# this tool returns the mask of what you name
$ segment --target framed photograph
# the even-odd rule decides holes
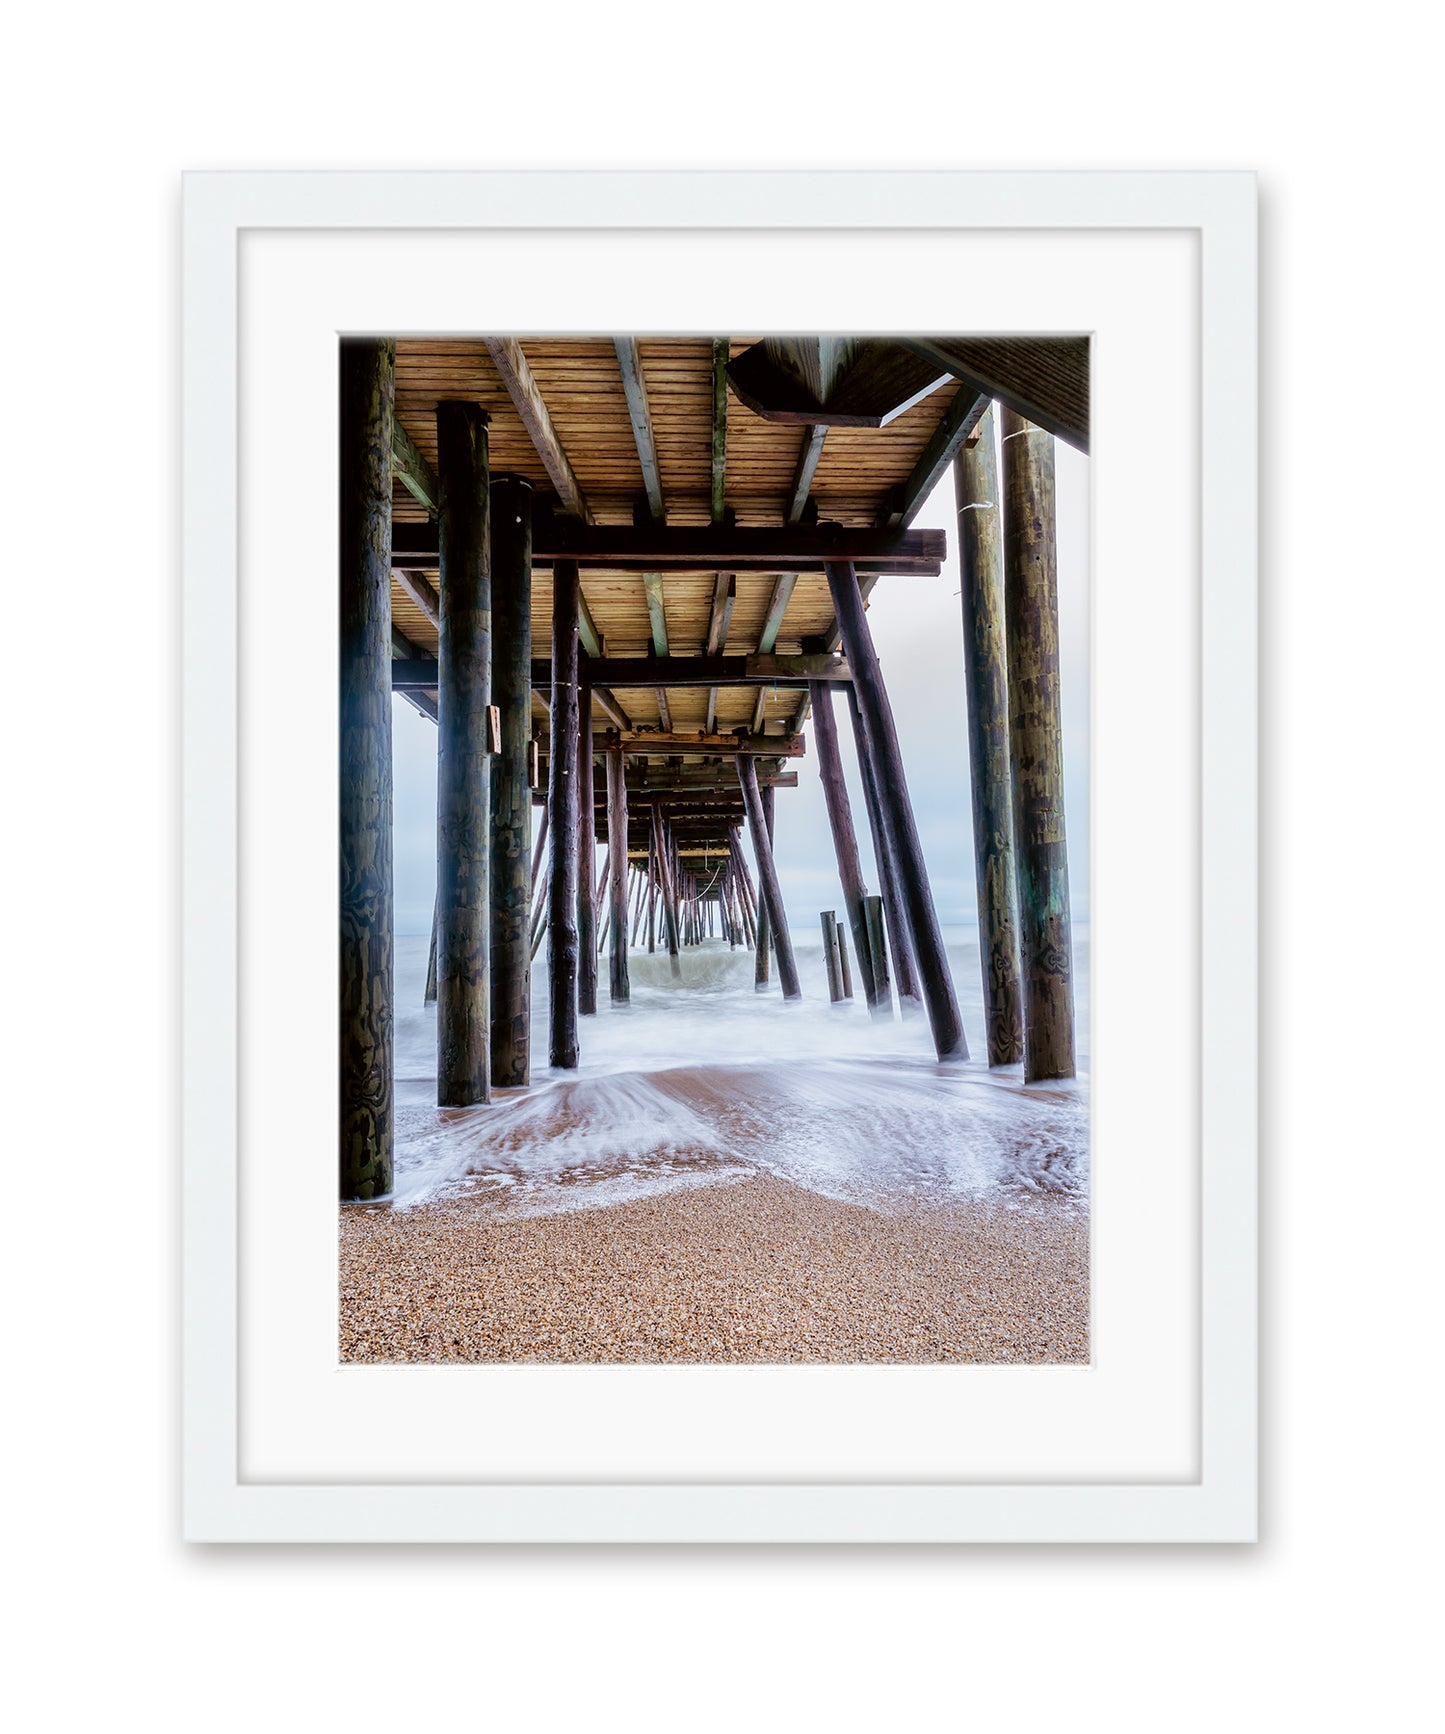
[[[187,177],[184,246],[184,1519],[193,1541],[599,1542],[1241,1542],[1255,1538],[1256,189],[1249,174],[231,174]]]

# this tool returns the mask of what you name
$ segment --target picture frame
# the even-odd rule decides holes
[[[184,1526],[190,1541],[732,1543],[1241,1542],[1255,1538],[1256,814],[1256,266],[1254,177],[1238,173],[579,173],[207,173],[187,177],[184,196],[183,1217]],[[534,243],[545,270],[585,236],[607,241],[614,264],[658,237],[749,251],[750,264],[782,244],[844,249],[864,238],[881,261],[939,236],[1026,241],[1033,256],[1011,255],[1020,286],[1054,246],[1185,236],[1191,263],[1176,272],[1178,325],[1195,333],[1188,368],[1197,444],[1174,455],[1198,511],[1173,514],[1196,558],[1196,765],[1178,764],[1193,818],[1159,852],[1198,851],[1178,901],[1181,943],[1197,976],[1175,1046],[1189,1045],[1188,1113],[1196,1143],[1179,1181],[1192,1213],[1189,1395],[1192,1471],[1143,1475],[1126,1460],[1036,1466],[1024,1477],[906,1463],[886,1437],[870,1438],[866,1467],[796,1464],[774,1479],[756,1462],[670,1468],[658,1452],[587,1479],[565,1465],[484,1479],[426,1462],[363,1475],[314,1448],[283,1474],[247,1469],[248,1394],[267,1373],[267,1333],[246,1310],[247,1257],[264,1244],[272,1312],[334,1307],[334,1294],[265,1239],[281,1210],[248,1191],[258,1114],[247,1089],[281,1087],[248,1074],[245,901],[266,803],[289,797],[247,782],[248,660],[261,653],[246,624],[245,549],[258,543],[248,514],[246,417],[256,402],[247,297],[264,297],[261,255],[276,237],[324,237],[349,255],[338,280],[380,285],[388,276],[379,252],[425,238],[438,248],[481,242],[456,277]],[[692,1405],[709,1378],[747,1396],[755,1420],[781,1404],[845,1430],[916,1369],[864,1368],[865,1380],[821,1379],[813,1368],[312,1368],[313,1392],[274,1396],[304,1433],[320,1390],[374,1380],[380,1404],[394,1404],[397,1376],[444,1405],[462,1380],[485,1381],[487,1414],[534,1399],[546,1373],[545,1425],[574,1427],[598,1403]],[[1111,499],[1127,499],[1128,449],[1153,420],[1147,400],[1116,421],[1103,420],[1094,461]],[[1079,1384],[1080,1369],[1028,1368],[1028,1427],[1051,1428],[1051,1373]],[[1012,1369],[933,1368],[938,1380],[970,1380],[986,1406]],[[298,254],[276,306],[299,308],[296,286],[324,280],[316,262]],[[1145,1078],[1115,1096],[1120,1122],[1155,1112]],[[335,493],[318,484],[298,490],[324,541]],[[1102,1389],[1117,1361],[1103,1326],[1092,1374]],[[1147,1428],[1125,1404],[1112,1421],[1122,1439]],[[334,453],[305,444],[303,469],[323,473]],[[316,732],[322,703],[300,706],[294,728]],[[432,328],[426,311],[408,322],[400,299],[388,315],[408,328]],[[315,330],[332,318],[317,291]],[[342,307],[330,330],[357,328]],[[1145,1220],[1123,1242],[1144,1244]]]

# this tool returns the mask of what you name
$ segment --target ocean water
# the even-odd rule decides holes
[[[1021,1067],[990,1071],[985,1061],[976,929],[945,929],[949,958],[973,1060],[941,1067],[934,1059],[926,1016],[873,1020],[861,1000],[829,1005],[821,944],[796,948],[804,999],[785,1005],[775,981],[761,994],[754,988],[754,953],[717,939],[682,952],[682,980],[673,982],[666,954],[630,953],[631,1004],[608,1004],[606,957],[601,958],[599,1014],[579,1020],[581,1061],[576,1071],[554,1072],[547,1065],[545,943],[533,966],[533,1084],[497,1093],[486,1107],[440,1110],[435,1107],[435,1009],[422,1004],[428,940],[407,935],[397,939],[397,1144],[394,1200],[400,1207],[463,1192],[486,1197],[503,1216],[596,1207],[688,1186],[723,1184],[756,1174],[770,1174],[830,1197],[890,1210],[992,1198],[1004,1204],[1045,1193],[1083,1203],[1088,1186],[1088,935],[1075,932],[1075,982],[1079,1078],[1061,1085],[1024,1085]]]

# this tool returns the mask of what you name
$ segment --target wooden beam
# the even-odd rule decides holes
[[[912,351],[944,367],[967,388],[998,399],[1029,422],[1059,437],[1087,454],[1089,447],[1090,391],[1090,338],[1080,336],[1033,338],[911,338],[902,340]]]
[[[665,732],[672,733],[672,725],[667,697],[666,689],[660,687],[656,689],[655,694],[659,710],[661,726]]]
[[[806,744],[802,735],[731,734],[645,731],[629,728],[619,731],[618,738],[630,757],[660,757],[681,755],[731,757],[741,753],[782,759],[806,756]]]
[[[591,690],[593,698],[603,713],[619,730],[631,730],[633,726],[630,718],[607,687],[593,685]]]
[[[425,456],[421,453],[400,421],[396,419],[393,425],[391,441],[391,459],[393,472],[413,496],[433,515],[439,511],[440,495],[435,476]]]
[[[579,641],[582,649],[589,658],[600,658],[605,655],[605,639],[598,630],[585,597],[579,589]]]
[[[615,337],[614,343],[649,509],[654,521],[664,521],[665,513],[659,464],[638,343],[634,337]]]
[[[716,729],[716,713],[718,690],[715,686],[708,689],[708,695],[704,728],[704,733],[711,735]]]
[[[572,559],[582,568],[644,572],[819,572],[833,560],[849,560],[862,573],[938,576],[947,552],[947,532],[931,528],[900,530],[832,523],[774,527],[617,525],[592,525],[538,510],[534,517],[533,568],[547,569],[559,558]],[[401,523],[394,525],[392,565],[423,571],[436,565],[436,528],[431,523]]]
[[[724,518],[727,415],[727,368],[730,352],[730,339],[720,338],[713,341],[711,472],[710,516],[713,524],[720,524]]]
[[[783,423],[883,428],[924,398],[948,376],[945,366],[892,339],[874,338],[765,338],[729,362],[729,382],[740,399],[764,420]]]
[[[710,655],[695,657],[624,657],[589,660],[586,671],[599,704],[610,717],[609,704],[616,704],[608,688],[684,688],[771,685],[782,687],[806,686],[810,681],[848,682],[853,676],[845,659],[825,652],[799,655]],[[393,690],[436,690],[437,677],[434,659],[392,659],[391,666]],[[551,671],[547,661],[533,659],[532,684],[550,684]],[[630,721],[616,726],[631,727]]]
[[[715,580],[713,600],[706,643],[706,656],[717,657],[724,647],[736,598],[736,577],[728,573],[719,573]]]
[[[565,509],[587,524],[591,522],[591,512],[580,484],[562,445],[520,344],[514,337],[485,338],[490,356]]]
[[[767,685],[759,686],[752,719],[752,731],[754,736],[762,736],[764,729],[766,707],[770,690]]]
[[[643,580],[649,616],[653,651],[656,656],[663,657],[669,655],[669,648],[664,599],[664,584],[662,575],[658,573],[644,573]]]
[[[964,444],[971,436],[988,410],[991,399],[987,393],[977,392],[967,385],[961,387],[934,432],[910,475],[880,518],[880,527],[907,527]]]
[[[773,652],[787,608],[797,581],[796,574],[782,574],[776,579],[769,605],[758,640],[757,648],[758,654],[768,654]]]
[[[799,524],[811,490],[813,478],[821,455],[827,431],[826,426],[819,425],[805,428],[798,463],[790,489],[786,509],[786,523],[791,526]]]
[[[440,599],[437,591],[426,578],[417,573],[394,567],[394,574],[402,589],[426,616],[435,629],[440,627]]]
[[[626,755],[629,761],[628,780],[629,793],[641,800],[653,795],[673,793],[710,796],[723,790],[717,778],[724,773],[730,778],[732,774],[731,757],[727,755],[718,766],[685,765],[677,768],[662,768],[647,763],[634,767],[632,761],[637,757],[630,744]],[[800,778],[796,771],[782,771],[769,768],[770,756],[755,755],[760,786],[796,788]],[[770,749],[779,744],[781,736],[768,740]]]

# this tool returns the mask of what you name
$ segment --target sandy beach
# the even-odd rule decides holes
[[[1088,1221],[1079,1201],[1050,1196],[883,1211],[835,1200],[774,1177],[756,1175],[607,1206],[510,1217],[485,1196],[465,1195],[406,1208],[345,1206],[340,1219],[340,1359],[345,1362],[881,1362],[1076,1363],[1088,1360]]]

